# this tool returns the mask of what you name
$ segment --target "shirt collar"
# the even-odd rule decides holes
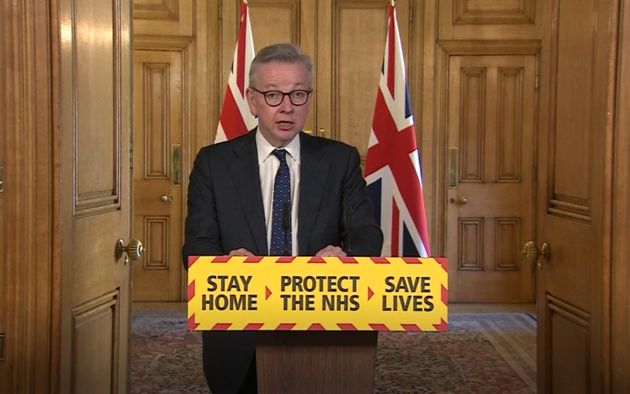
[[[272,145],[264,138],[259,129],[257,129],[256,134],[256,140],[258,159],[258,164],[261,165],[272,153],[276,148]],[[300,137],[298,133],[289,144],[282,148],[286,150],[291,157],[295,162],[299,163],[300,159]]]

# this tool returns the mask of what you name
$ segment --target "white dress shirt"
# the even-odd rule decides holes
[[[271,242],[272,220],[272,207],[274,184],[275,178],[280,162],[272,153],[276,148],[267,141],[262,135],[258,129],[256,132],[256,141],[258,158],[259,172],[267,233],[267,241],[268,249]],[[300,140],[299,135],[297,135],[288,145],[283,148],[287,151],[287,164],[289,168],[291,184],[291,222],[292,248],[291,255],[298,255],[298,243],[297,239],[298,227],[298,219],[297,214],[298,208],[300,161]]]

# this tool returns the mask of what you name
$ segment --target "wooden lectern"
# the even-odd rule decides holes
[[[374,331],[258,331],[256,335],[256,352],[258,392],[262,394],[269,393],[374,393],[374,376],[378,333]]]
[[[361,393],[372,394],[374,390],[375,370],[378,331],[446,331],[448,326],[448,283],[447,260],[442,258],[397,257],[327,258],[300,256],[200,256],[189,258],[188,283],[188,324],[190,330],[255,330],[258,391],[262,394],[307,393]],[[339,331],[323,329],[331,327],[344,329]]]

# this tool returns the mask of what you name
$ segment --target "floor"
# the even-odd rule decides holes
[[[503,312],[513,312],[536,313],[536,305],[532,303],[530,304],[485,304],[463,303],[451,303],[448,307],[450,312],[454,312],[463,313],[468,312],[472,313]]]
[[[476,313],[509,312],[519,312],[536,313],[536,304],[485,304],[463,303],[448,304],[449,311],[459,313]],[[165,309],[186,310],[186,302],[133,302],[132,308],[141,308],[145,310],[156,309]]]
[[[376,384],[375,394],[395,394],[412,391],[416,387],[423,387],[423,392],[432,393],[536,393],[536,321],[533,314],[536,305],[450,304],[449,309],[449,322],[448,331],[438,334],[432,333],[384,333],[380,335],[377,353]],[[137,302],[132,305],[133,312],[131,375],[131,393],[173,392],[191,394],[209,393],[201,371],[201,350],[199,332],[191,332],[186,329],[187,304],[183,302]]]

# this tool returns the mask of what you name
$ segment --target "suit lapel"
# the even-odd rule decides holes
[[[300,229],[308,229],[313,228],[321,208],[321,201],[325,191],[324,189],[329,170],[329,165],[322,158],[323,152],[317,149],[313,138],[305,134],[301,133],[300,147],[301,151],[300,185],[299,196],[298,219],[298,236],[299,254],[303,255],[313,253],[309,252],[310,246],[309,231],[300,231]]]
[[[249,228],[258,250],[251,252],[259,255],[263,255],[267,254],[268,250],[265,224],[259,173],[257,153],[255,139],[255,131],[250,131],[247,137],[243,139],[243,143],[236,146],[234,151],[236,158],[230,164],[233,179],[235,183],[239,196],[241,205],[247,221]]]

